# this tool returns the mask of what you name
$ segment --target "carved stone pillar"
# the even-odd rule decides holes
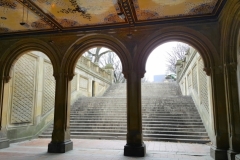
[[[3,112],[3,107],[4,103],[3,105],[4,88],[4,83],[7,82],[8,82],[9,78],[8,76],[8,78],[4,78],[0,70],[0,78],[1,76],[0,81],[0,126],[1,124],[0,129],[0,149],[9,147],[9,139],[8,141],[6,131],[3,127],[2,124],[3,114],[2,116]]]
[[[227,151],[229,147],[228,140],[228,132],[226,108],[226,101],[224,83],[224,77],[223,70],[222,66],[219,66],[211,68],[211,72],[212,90],[213,110],[214,128],[215,138],[214,136],[213,144],[211,148],[210,153],[211,157],[215,160],[227,160]]]
[[[140,73],[136,71],[130,71],[127,73],[125,73],[125,77],[127,80],[127,143],[124,147],[124,155],[127,156],[144,157],[146,152],[146,147],[144,143],[143,144],[142,127],[142,120],[141,99],[141,77],[142,79],[141,73]]]
[[[237,80],[238,82],[237,75],[237,65],[236,63],[232,63],[230,64],[226,64],[225,67],[225,73],[226,93],[227,111],[228,121],[229,141],[228,160],[235,160],[235,155],[240,153],[240,113],[239,102],[238,85]]]
[[[48,152],[51,153],[64,153],[68,151],[73,149],[73,144],[71,140],[70,139],[70,131],[69,127],[70,115],[70,106],[71,84],[72,76],[65,75],[64,73],[58,73],[58,74],[54,76],[56,80],[56,90],[55,99],[54,120],[54,127],[52,135],[52,140],[50,144],[49,142],[48,148]]]

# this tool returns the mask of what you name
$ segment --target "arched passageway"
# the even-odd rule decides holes
[[[176,42],[168,42],[159,46],[149,55],[146,66],[146,71],[145,76],[148,76],[149,82],[142,82],[142,98],[143,134],[144,140],[167,141],[179,142],[198,143],[208,144],[214,136],[213,123],[213,115],[211,95],[212,95],[211,88],[211,79],[204,71],[204,64],[202,58],[196,49],[184,43]]]
[[[75,66],[77,63],[77,59],[81,56],[83,52],[92,47],[97,46],[104,46],[109,48],[116,52],[120,58],[123,65],[123,72],[127,81],[127,144],[125,147],[125,155],[134,156],[145,156],[145,147],[143,142],[142,133],[141,83],[141,79],[144,75],[147,58],[153,49],[157,46],[166,42],[174,40],[181,41],[189,44],[198,50],[202,57],[202,62],[204,70],[209,77],[212,85],[211,85],[213,108],[213,128],[214,134],[212,139],[213,145],[211,154],[216,157],[222,154],[226,155],[226,153],[229,148],[228,126],[231,126],[230,119],[226,117],[233,114],[229,112],[226,115],[226,99],[232,96],[229,91],[234,87],[227,86],[228,72],[223,64],[222,60],[226,61],[226,66],[231,64],[231,59],[223,59],[229,56],[226,51],[230,45],[224,49],[224,57],[219,46],[221,37],[217,37],[218,41],[210,41],[211,34],[200,31],[191,26],[186,27],[185,25],[179,26],[170,25],[170,27],[163,26],[159,28],[151,30],[141,39],[135,38],[133,35],[132,39],[125,39],[124,35],[109,36],[108,32],[103,34],[95,33],[92,34],[86,33],[78,39],[76,36],[69,35],[71,41],[63,46],[60,52],[58,48],[63,44],[56,40],[55,44],[47,43],[48,39],[45,34],[41,38],[44,42],[40,40],[33,40],[23,36],[23,41],[7,46],[0,58],[1,62],[0,67],[0,74],[3,79],[0,84],[1,104],[1,109],[3,99],[4,85],[9,81],[11,66],[16,58],[24,51],[29,50],[39,50],[46,54],[49,58],[53,65],[54,76],[56,80],[56,91],[54,121],[54,129],[52,137],[52,141],[49,146],[49,152],[65,152],[72,149],[72,143],[70,139],[69,125],[70,109],[70,99],[71,87],[70,83],[74,76]],[[237,75],[233,75],[233,81],[235,78],[235,83]],[[139,37],[142,35],[136,31]],[[238,100],[234,98],[234,102],[237,102]],[[224,92],[229,92],[227,96]]]
[[[141,44],[137,50],[138,54],[134,57],[134,68],[138,70],[139,80],[138,78],[138,83],[140,83],[140,78],[144,76],[145,70],[145,66],[147,58],[153,49],[159,45],[169,41],[174,40],[183,42],[187,43],[195,48],[200,54],[203,60],[204,70],[209,77],[210,75],[211,87],[212,99],[213,123],[212,128],[213,126],[213,136],[210,135],[213,145],[211,149],[211,154],[214,158],[216,154],[219,157],[219,149],[221,148],[226,150],[228,147],[227,139],[228,135],[227,126],[227,117],[224,113],[225,109],[226,111],[225,101],[226,103],[224,94],[217,94],[224,92],[224,87],[223,70],[221,70],[221,64],[220,57],[216,48],[217,48],[208,38],[201,34],[193,30],[188,28],[174,27],[165,28],[160,31],[162,32],[157,32],[154,34],[148,36]],[[138,86],[136,90],[141,90],[140,85]],[[141,106],[139,98],[138,100],[139,107]]]
[[[3,103],[3,110],[1,120],[2,127],[6,130],[10,143],[19,141],[35,137],[44,127],[50,124],[53,119],[54,106],[55,100],[55,80],[53,76],[53,68],[50,59],[43,53],[39,51],[26,51],[19,54],[18,58],[14,60],[10,70],[10,78],[8,82],[4,84]]]

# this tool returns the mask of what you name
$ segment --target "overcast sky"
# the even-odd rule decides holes
[[[174,47],[180,42],[168,42],[159,46],[153,50],[153,51],[149,56],[146,65],[146,71],[145,76],[149,81],[153,81],[154,74],[155,75],[164,75],[168,74],[166,70],[167,70],[166,65],[167,64],[166,62],[167,52],[171,52],[173,46]]]

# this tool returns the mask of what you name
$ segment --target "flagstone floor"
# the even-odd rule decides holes
[[[146,156],[140,158],[123,156],[123,148],[127,141],[119,140],[100,140],[78,139],[72,139],[73,143],[73,150],[65,153],[61,153],[57,154],[53,153],[47,153],[47,146],[51,139],[35,139],[31,140],[17,143],[12,143],[9,148],[3,149],[0,150],[0,160],[131,160],[135,159],[144,160],[214,160],[210,156],[210,146],[206,145],[199,144],[177,143],[167,142],[145,141],[147,152]]]

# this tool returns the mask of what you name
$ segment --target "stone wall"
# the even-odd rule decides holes
[[[204,65],[203,60],[199,54],[194,48],[191,47],[186,55],[184,60],[178,60],[177,65],[176,63],[177,73],[177,80],[180,86],[183,95],[191,95],[198,110],[205,126],[210,138],[213,139],[214,134],[213,129],[212,109],[211,90],[211,84],[210,77],[206,75],[207,74],[203,71]]]
[[[12,67],[11,73],[13,77],[5,88],[4,99],[4,105],[7,115],[3,120],[5,124],[7,132],[7,135],[11,142],[15,142],[27,139],[33,138],[39,134],[43,130],[52,123],[54,114],[53,115],[55,99],[55,80],[53,76],[53,68],[50,61],[47,56],[40,52],[29,52],[21,56]],[[75,71],[76,74],[71,82],[72,97],[72,103],[81,96],[92,97],[94,89],[94,96],[101,96],[112,83],[112,71],[114,70],[107,71],[99,67],[88,59],[84,57],[81,57],[78,62]]]

